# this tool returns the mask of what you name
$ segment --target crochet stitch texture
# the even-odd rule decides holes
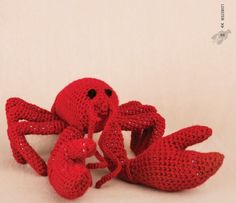
[[[57,96],[50,112],[19,98],[9,98],[6,104],[6,111],[8,126],[8,135],[13,155],[16,161],[21,164],[29,164],[40,175],[48,175],[51,184],[58,194],[69,199],[73,199],[82,196],[92,184],[90,169],[108,168],[110,172],[97,181],[95,187],[99,188],[105,183],[115,177],[119,178],[128,182],[140,184],[167,191],[177,191],[195,187],[203,183],[217,171],[222,164],[224,156],[217,152],[202,153],[186,149],[187,147],[204,141],[212,134],[212,130],[205,126],[192,126],[163,137],[165,128],[165,120],[157,111],[155,107],[148,105],[144,105],[137,101],[132,101],[119,105],[117,94],[110,86],[101,80],[90,78],[85,78],[73,82],[66,86]],[[57,142],[51,153],[47,164],[29,144],[25,137],[29,134],[47,135],[54,134],[59,134]],[[131,140],[130,147],[136,156],[132,158],[128,158],[124,143],[122,131],[131,131]],[[98,159],[98,163],[90,163],[86,165],[86,157],[94,156]],[[101,132],[98,144],[93,141],[94,132]],[[98,146],[102,150],[103,156],[97,151]]]

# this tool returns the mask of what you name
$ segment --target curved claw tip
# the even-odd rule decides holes
[[[101,187],[101,185],[99,181],[95,184],[95,188],[100,189]]]
[[[217,171],[219,167],[223,164],[224,156],[223,154],[216,152],[214,154],[216,167],[218,167],[217,169]]]
[[[216,152],[210,152],[208,153],[201,153],[197,154],[196,159],[193,158],[191,162],[192,163],[191,166],[188,167],[192,169],[192,172],[186,184],[180,185],[177,186],[179,187],[169,189],[167,190],[176,191],[193,188],[198,186],[205,182],[206,181],[218,171],[222,164],[224,159],[224,155],[220,153]]]
[[[205,153],[207,154],[203,155],[203,158],[205,155],[204,164],[199,166],[201,169],[200,173],[201,172],[204,177],[205,175],[205,180],[216,173],[223,163],[224,157],[224,155],[220,153],[216,152]],[[203,168],[200,167],[203,166]]]
[[[210,136],[211,134],[212,136],[212,129],[208,127],[207,130],[206,134]]]

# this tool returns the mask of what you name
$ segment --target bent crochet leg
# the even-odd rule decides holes
[[[130,147],[135,154],[137,155],[144,151],[144,150],[158,139],[163,136],[165,128],[165,121],[163,117],[159,114],[157,112],[155,108],[155,107],[148,105],[143,105],[139,102],[135,101],[133,101],[123,104],[119,107],[119,111],[118,122],[120,123],[121,129],[127,131],[131,131],[131,142]]]
[[[6,107],[6,112],[8,124],[8,135],[14,158],[19,163],[24,164],[28,162],[36,171],[39,175],[47,175],[47,170],[45,162],[42,159],[28,143],[25,137],[26,134],[40,134],[44,135],[51,134],[57,134],[61,132],[65,127],[65,123],[57,119],[55,115],[54,115],[48,111],[36,106],[37,105],[30,104],[18,98],[12,98],[7,100]]]
[[[41,108],[33,104],[27,102],[19,98],[11,98],[7,100],[6,105],[6,112],[8,124],[9,124],[20,121],[20,120],[24,120],[37,122],[50,121],[54,120],[58,120],[58,119],[55,114],[52,114],[51,112]]]
[[[20,161],[24,160],[22,161],[29,163],[34,170],[40,175],[47,175],[47,167],[45,162],[29,144],[26,139],[24,135],[31,134],[38,134],[43,135],[54,134],[58,134],[65,126],[60,122],[62,121],[50,121],[48,122],[23,122],[17,123],[13,125],[8,129],[8,133],[11,144],[13,150],[13,154],[18,163],[23,163]]]

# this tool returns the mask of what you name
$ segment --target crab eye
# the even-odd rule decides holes
[[[105,93],[109,98],[112,94],[112,90],[108,89],[105,89]]]
[[[95,89],[91,89],[87,92],[87,96],[91,99],[93,99],[96,95],[96,90]]]

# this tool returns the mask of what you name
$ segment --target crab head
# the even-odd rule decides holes
[[[98,132],[104,129],[105,124],[111,116],[113,114],[117,111],[118,107],[118,99],[117,95],[113,89],[109,85],[102,81],[97,79],[91,78],[84,78],[75,81],[71,83],[59,92],[52,107],[52,112],[56,114],[60,118],[66,122],[69,125],[82,130],[90,136],[92,136],[93,132]]]

